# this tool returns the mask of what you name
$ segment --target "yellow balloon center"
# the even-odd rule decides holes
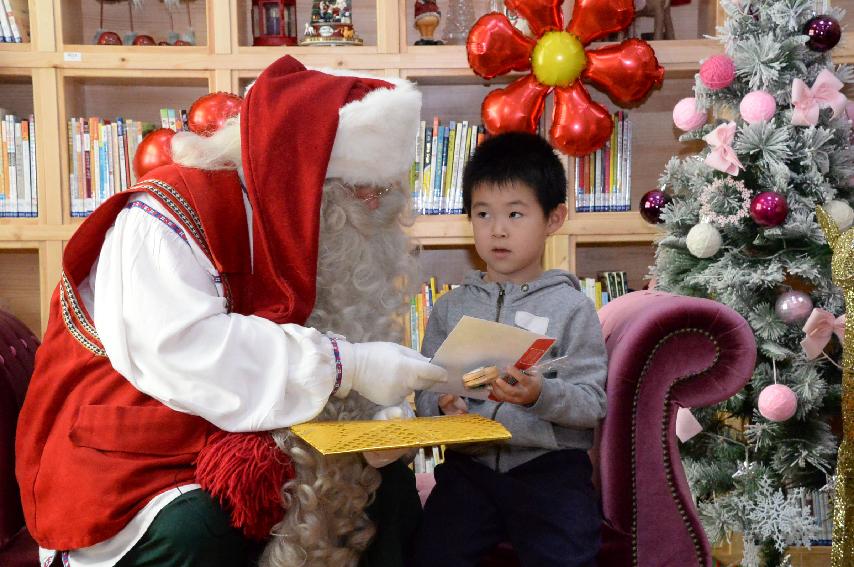
[[[565,87],[571,84],[580,76],[584,69],[587,61],[583,46],[577,37],[565,31],[552,31],[544,34],[537,42],[532,54],[532,67],[535,76],[540,83],[554,87]]]

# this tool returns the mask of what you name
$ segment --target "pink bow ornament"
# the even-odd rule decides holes
[[[846,315],[842,315],[835,318],[832,314],[825,310],[820,308],[814,308],[802,329],[806,334],[805,338],[800,342],[808,360],[813,360],[821,354],[833,334],[836,334],[841,343],[844,339]]]
[[[800,79],[794,79],[792,86],[792,101],[794,108],[791,120],[792,125],[807,126],[815,126],[818,121],[820,108],[829,108],[833,109],[833,118],[837,117],[845,110],[847,99],[840,91],[844,84],[830,71],[826,68],[819,73],[811,89]]]
[[[732,147],[737,126],[735,122],[723,123],[703,138],[713,149],[707,156],[704,161],[708,166],[731,175],[737,175],[740,169],[744,169]]]

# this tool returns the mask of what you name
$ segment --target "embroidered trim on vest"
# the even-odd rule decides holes
[[[167,217],[141,201],[134,201],[125,206],[126,209],[137,208],[151,216],[159,220],[163,223],[179,237],[187,243],[188,239],[184,231],[175,223]]]
[[[174,187],[160,180],[150,179],[138,183],[134,186],[148,190],[162,202],[181,222],[186,229],[190,231],[193,237],[210,261],[214,263],[200,219],[195,211],[187,201]],[[233,296],[231,287],[227,277],[223,277],[222,282],[226,303],[226,310],[230,312],[233,305]],[[176,200],[181,204],[180,208],[176,202]]]
[[[100,344],[100,340],[94,328],[86,318],[80,307],[66,274],[63,272],[61,276],[61,282],[59,292],[59,298],[63,320],[70,334],[76,340],[85,348],[97,356],[107,357],[106,352]],[[70,313],[73,309],[75,317],[89,334],[94,338],[94,341],[90,340],[75,324]]]

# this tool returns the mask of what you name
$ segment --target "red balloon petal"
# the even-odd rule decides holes
[[[227,120],[233,116],[240,114],[242,105],[242,98],[234,94],[225,92],[217,92],[204,95],[195,101],[188,112],[188,121],[190,130],[202,136],[209,136],[222,127]]]
[[[582,77],[604,92],[608,93],[617,104],[624,106],[636,103],[644,99],[653,87],[659,87],[662,83],[665,70],[659,64],[652,48],[645,40],[629,39],[617,45],[610,45],[599,49],[587,51],[587,66]]]
[[[583,45],[623,29],[630,25],[634,18],[634,11],[633,0],[576,0],[571,20],[566,30],[577,36]]]
[[[142,140],[137,149],[133,159],[133,168],[135,173],[138,178],[159,166],[172,163],[171,152],[171,140],[175,133],[174,131],[168,128],[161,128],[151,132]]]
[[[559,150],[569,155],[580,157],[588,154],[602,147],[611,135],[613,124],[611,116],[606,108],[592,100],[581,82],[576,81],[568,87],[555,89],[555,105],[553,122],[550,132],[552,144]]]
[[[542,113],[546,96],[551,88],[539,83],[533,75],[528,75],[515,81],[505,88],[492,91],[485,98],[482,105],[482,116],[484,124],[491,134],[495,134],[512,131],[536,132],[538,120]]]
[[[558,30],[563,29],[563,16],[561,7],[564,0],[506,0],[504,5],[508,8],[516,12],[527,21],[532,33],[534,37],[538,37],[547,31]]]
[[[531,39],[524,36],[519,30],[514,27],[504,15],[496,13],[490,13],[481,17],[470,30],[467,41],[467,51],[469,64],[476,74],[487,79],[513,71],[525,71],[530,69],[530,58],[535,42]]]

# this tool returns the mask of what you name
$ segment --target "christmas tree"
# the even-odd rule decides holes
[[[814,520],[802,503],[799,488],[820,489],[833,477],[838,439],[834,434],[840,406],[839,341],[801,347],[806,319],[833,327],[834,317],[844,314],[843,296],[830,280],[830,250],[815,218],[815,207],[822,204],[844,230],[854,219],[850,204],[854,194],[854,165],[845,97],[839,90],[854,79],[851,67],[832,65],[829,51],[839,40],[843,11],[829,8],[818,14],[812,0],[720,0],[728,18],[717,34],[727,53],[704,60],[696,78],[693,97],[680,101],[674,109],[674,123],[685,132],[680,140],[707,142],[698,155],[670,160],[659,180],[670,201],[659,213],[667,234],[658,244],[653,272],[657,288],[679,294],[708,297],[729,305],[745,317],[755,334],[758,352],[755,374],[745,389],[720,406],[692,410],[704,430],[682,446],[683,461],[709,538],[713,543],[732,532],[744,533],[745,565],[779,565],[786,545],[807,544],[814,535]]]

